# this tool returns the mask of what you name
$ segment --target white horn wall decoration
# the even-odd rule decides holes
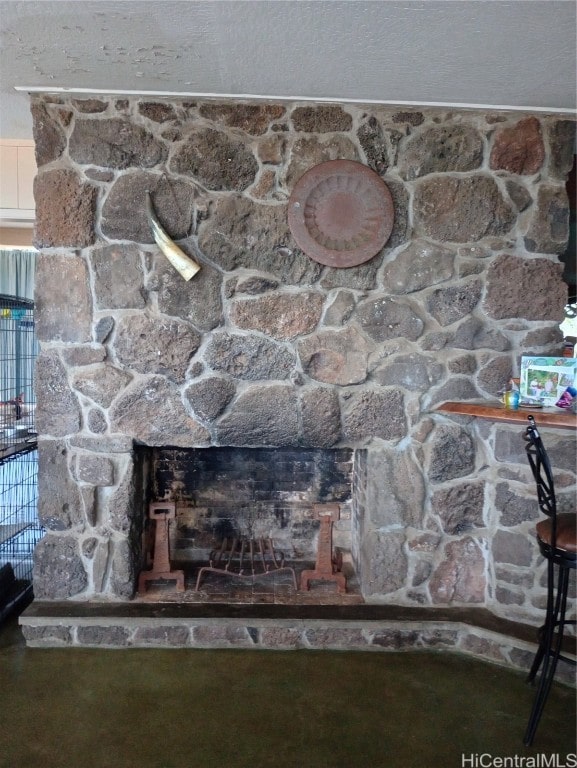
[[[153,206],[150,192],[147,192],[146,205],[148,217],[154,239],[159,248],[173,266],[186,281],[190,280],[201,268],[199,264],[181,250],[172,240],[163,228],[158,219]]]

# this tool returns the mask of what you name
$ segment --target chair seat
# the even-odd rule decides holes
[[[556,538],[556,550],[562,550],[568,553],[577,554],[577,514],[573,513],[562,513],[557,515]],[[548,518],[539,522],[536,526],[537,535],[540,541],[546,545],[551,546],[552,534],[552,520]]]

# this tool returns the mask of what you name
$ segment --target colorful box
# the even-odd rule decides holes
[[[520,390],[521,400],[537,401],[546,406],[554,406],[568,386],[574,388],[577,384],[577,358],[559,357],[544,357],[522,356],[521,360],[520,383]]]

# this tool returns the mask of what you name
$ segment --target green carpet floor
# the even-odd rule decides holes
[[[525,748],[521,742],[533,695],[522,674],[455,654],[426,652],[385,653],[296,651],[27,649],[15,619],[0,626],[0,768],[283,768],[460,768],[487,759],[559,754],[559,762],[575,751],[575,690],[558,684],[554,686],[533,747]],[[521,766],[533,763],[509,762]],[[541,765],[566,765],[562,762]]]

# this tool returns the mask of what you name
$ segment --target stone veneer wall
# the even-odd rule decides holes
[[[495,613],[538,623],[543,605],[543,575],[531,532],[538,514],[518,427],[430,413],[437,403],[450,399],[494,398],[517,370],[521,353],[559,354],[561,338],[558,326],[567,295],[557,254],[564,250],[568,232],[568,204],[564,184],[572,163],[575,123],[550,116],[329,105],[75,100],[43,96],[32,101],[38,169],[35,185],[39,258],[36,299],[41,350],[37,368],[37,424],[40,434],[40,517],[48,532],[35,553],[34,589],[37,599],[111,600],[131,598],[140,562],[141,486],[132,456],[133,440],[152,446],[286,446],[358,448],[355,474],[367,480],[353,515],[353,549],[365,599],[369,602],[489,606]],[[297,249],[287,225],[287,201],[294,184],[307,168],[337,157],[361,161],[377,171],[389,185],[396,205],[393,234],[381,253],[361,267],[343,270],[321,267]],[[159,217],[172,237],[202,264],[201,273],[185,284],[154,246],[145,213],[145,190],[152,190]],[[562,504],[575,497],[575,436],[554,430],[544,432],[557,472]]]

